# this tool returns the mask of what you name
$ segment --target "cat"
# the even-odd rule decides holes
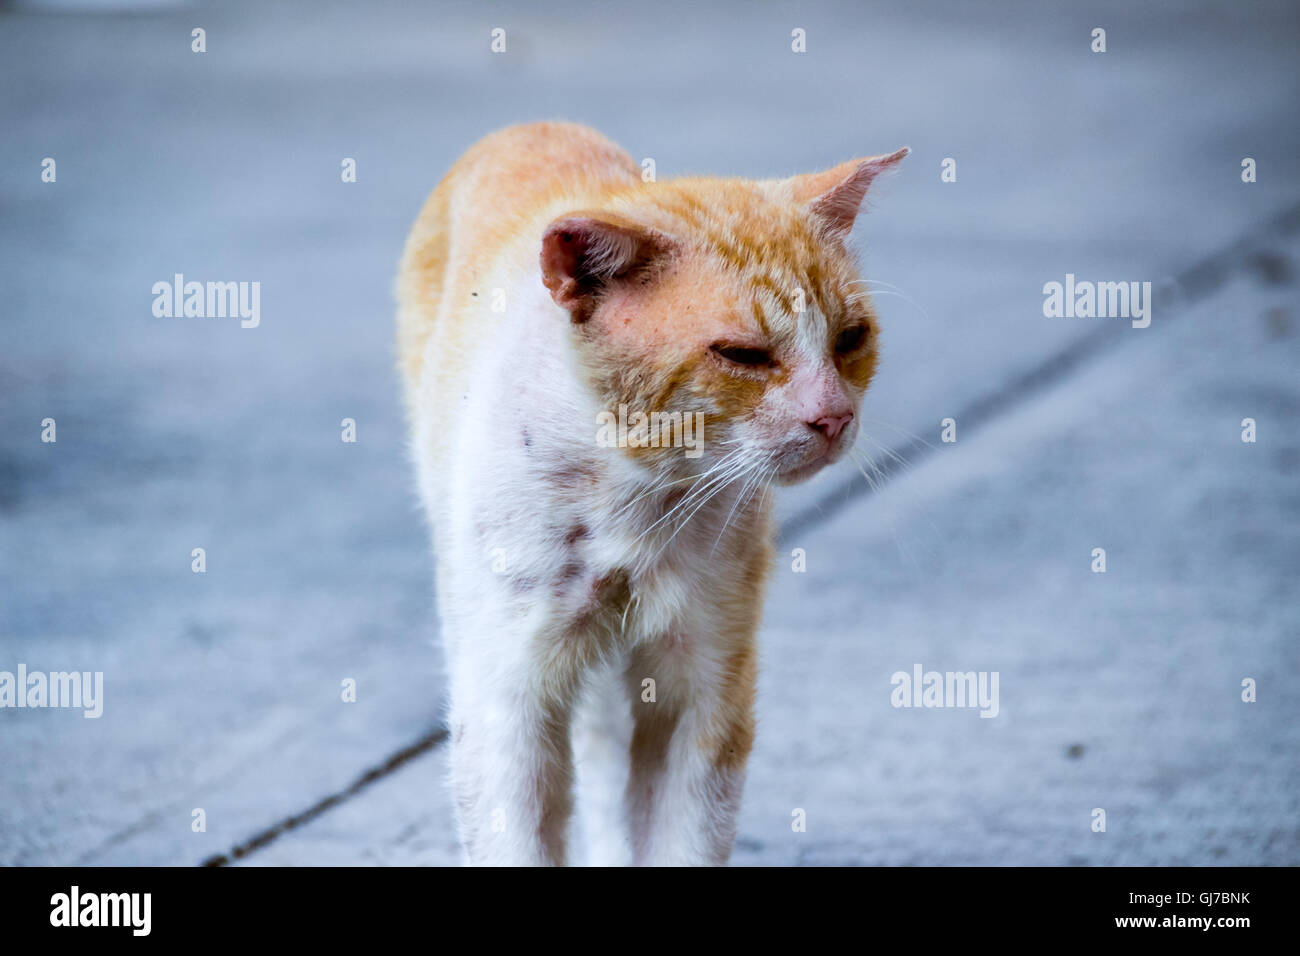
[[[802,481],[843,455],[856,437],[858,407],[877,367],[877,316],[845,243],[869,185],[907,155],[907,148],[782,180],[690,178],[646,183],[631,156],[596,131],[566,122],[514,126],[483,138],[463,155],[427,200],[406,241],[398,278],[398,345],[418,486],[430,521],[449,686],[450,777],[462,846],[470,864],[557,865],[567,864],[578,763],[586,841],[597,862],[648,865],[722,865],[730,858],[755,723],[756,631],[773,552],[772,486]]]

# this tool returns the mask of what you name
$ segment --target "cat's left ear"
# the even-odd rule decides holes
[[[895,167],[911,151],[905,147],[890,154],[851,160],[823,172],[793,177],[790,181],[797,201],[809,203],[810,211],[825,224],[832,233],[843,236],[850,232],[868,188],[877,176]]]
[[[615,213],[573,213],[551,222],[543,236],[540,260],[543,281],[556,303],[567,310],[575,324],[580,324],[590,317],[598,294],[610,285],[646,267],[654,259],[669,252],[673,245],[669,237]]]

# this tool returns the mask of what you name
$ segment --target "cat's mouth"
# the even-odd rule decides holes
[[[828,466],[834,464],[843,458],[852,442],[853,435],[841,435],[828,441],[824,439],[814,447],[802,446],[797,452],[787,455],[789,463],[778,463],[776,482],[781,485],[791,485],[806,481]]]

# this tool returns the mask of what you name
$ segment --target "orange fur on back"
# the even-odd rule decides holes
[[[506,128],[480,140],[456,162],[428,199],[408,237],[399,271],[398,338],[400,365],[409,392],[420,375],[425,347],[434,327],[443,299],[464,296],[503,248],[538,218],[538,210],[567,202],[595,201],[614,189],[640,181],[639,169],[629,155],[597,132],[572,123],[543,122]],[[446,345],[453,352],[462,339],[448,331]]]

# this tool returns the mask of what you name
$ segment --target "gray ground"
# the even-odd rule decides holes
[[[908,144],[915,151],[858,224],[866,274],[907,294],[880,297],[887,352],[867,409],[870,438],[910,459],[876,495],[846,469],[785,496],[783,550],[805,549],[807,573],[777,572],[764,626],[760,724],[735,862],[749,864],[1300,864],[1300,482],[1300,250],[1296,65],[1300,15],[1293,4],[934,4],[527,4],[204,5],[119,14],[0,6],[0,236],[0,670],[103,670],[107,695],[102,719],[59,710],[0,710],[0,863],[191,863],[258,844],[239,858],[261,864],[450,863],[458,859],[443,778],[442,684],[425,535],[406,464],[391,341],[391,280],[405,229],[440,174],[474,138],[509,122],[556,116],[592,123],[669,176],[689,172],[778,176]],[[1163,282],[1150,329],[1119,320],[1043,318],[1041,286],[1070,272],[1087,279]],[[173,275],[262,282],[262,324],[153,317],[151,285]],[[1000,672],[1000,715],[890,707],[890,675],[913,666]],[[957,418],[958,443],[939,442],[939,419]],[[359,183],[339,182],[342,157],[357,158]],[[507,29],[507,54],[488,52],[489,30]],[[357,419],[359,442],[339,441],[341,418]],[[1108,53],[1089,52],[1094,26],[1107,28]],[[192,27],[206,28],[208,53],[190,53]],[[1258,160],[1258,183],[1240,182],[1243,156]],[[957,158],[958,182],[939,182],[942,158]],[[789,52],[792,28],[807,30],[808,53]],[[190,573],[193,547],[207,549],[207,574]],[[58,443],[39,441],[44,417],[57,419]],[[1107,549],[1107,573],[1090,572],[1092,548]],[[45,156],[57,159],[57,183],[39,182]],[[1244,417],[1258,421],[1258,442],[1240,442]],[[358,681],[357,703],[339,701],[344,678]],[[1245,677],[1258,681],[1258,702],[1240,701]],[[1091,832],[1092,809],[1106,809],[1107,832]],[[193,809],[206,811],[207,832],[191,832]]]

